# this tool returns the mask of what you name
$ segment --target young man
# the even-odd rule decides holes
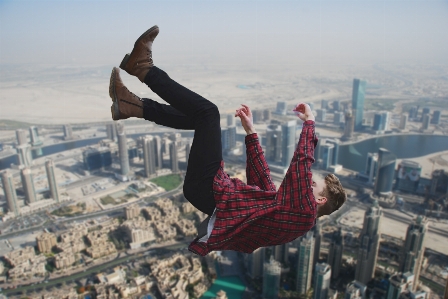
[[[269,169],[252,122],[252,114],[250,108],[244,105],[236,111],[235,116],[240,118],[246,133],[247,162],[246,166],[247,184],[238,179],[229,177],[224,171],[221,143],[220,115],[216,105],[172,80],[165,72],[154,66],[152,58],[152,44],[160,30],[156,25],[140,36],[135,43],[132,52],[126,55],[119,67],[136,77],[170,105],[165,105],[149,99],[141,99],[129,91],[124,85],[120,77],[118,67],[112,70],[109,92],[112,99],[112,119],[117,120],[132,117],[142,118],[168,127],[195,131],[183,188],[185,198],[197,208],[209,216],[199,227],[198,237],[190,244],[189,250],[203,256],[214,250],[232,250],[250,253],[260,247],[272,246],[290,242],[310,230],[314,225],[317,217],[327,215],[340,208],[345,201],[346,195],[338,179],[332,173],[323,180],[313,180],[311,170],[316,142],[314,117],[309,106],[303,103],[297,105],[296,110],[299,118],[304,121],[300,139],[286,175],[277,191],[272,181]]]

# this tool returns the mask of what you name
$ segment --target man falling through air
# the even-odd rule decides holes
[[[131,53],[126,55],[120,65],[121,69],[136,77],[170,105],[162,104],[152,100],[138,97],[125,87],[119,75],[119,69],[114,67],[111,74],[109,92],[113,102],[111,109],[114,120],[138,117],[175,129],[194,130],[194,138],[190,153],[183,189],[185,198],[195,207],[209,216],[198,228],[198,235],[189,246],[190,251],[203,256],[214,250],[231,250],[252,253],[256,248],[283,244],[291,241],[304,234],[314,226],[317,218],[339,209],[345,201],[347,195],[337,177],[331,174],[320,180],[313,180],[311,166],[314,161],[314,149],[317,143],[314,116],[308,104],[299,103],[295,109],[299,118],[304,121],[300,139],[286,174],[278,190],[273,183],[257,134],[253,126],[251,109],[245,105],[236,111],[235,116],[239,117],[247,134],[245,138],[247,153],[246,175],[247,184],[236,178],[230,178],[224,171],[221,143],[220,115],[216,105],[174,81],[162,70],[154,66],[152,56],[152,44],[160,30],[157,26],[153,26],[138,38]]]

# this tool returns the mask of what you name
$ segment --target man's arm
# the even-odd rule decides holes
[[[314,149],[317,143],[317,137],[315,133],[315,126],[314,117],[308,105],[304,104],[300,104],[295,108],[298,109],[302,105],[306,106],[298,112],[298,117],[304,121],[299,141],[287,172],[277,193],[277,199],[281,204],[292,208],[299,209],[303,211],[308,210],[315,210],[315,201],[312,188],[312,176],[311,167],[314,162]]]
[[[275,191],[276,188],[272,181],[268,164],[267,163],[263,152],[259,142],[258,136],[253,125],[253,119],[251,111],[249,107],[245,105],[241,105],[244,106],[236,111],[235,117],[240,117],[243,127],[247,134],[245,139],[247,159],[246,162],[246,170],[247,184],[257,186],[262,190],[271,191]]]

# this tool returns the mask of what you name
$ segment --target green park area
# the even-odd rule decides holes
[[[168,191],[172,190],[176,188],[182,183],[182,179],[180,175],[178,174],[170,174],[168,175],[159,177],[149,180],[152,182]]]
[[[70,217],[77,216],[83,214],[83,213],[86,208],[86,204],[84,203],[79,203],[75,205],[64,206],[50,213],[56,216],[63,217]]]

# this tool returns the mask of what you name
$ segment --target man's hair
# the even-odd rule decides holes
[[[325,182],[326,186],[323,190],[320,195],[327,198],[327,202],[319,208],[318,217],[324,215],[328,215],[339,209],[343,205],[346,200],[346,192],[342,186],[338,178],[333,174],[328,174],[325,178]]]

